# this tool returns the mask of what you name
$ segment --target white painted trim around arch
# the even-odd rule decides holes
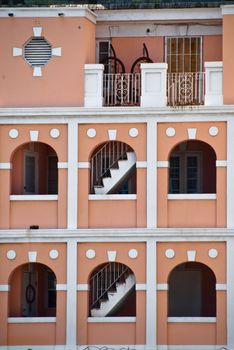
[[[10,195],[10,201],[57,201],[58,199],[58,195]]]
[[[198,193],[194,194],[168,194],[167,198],[169,199],[167,200],[216,200],[217,197],[215,193],[208,194],[204,193]]]
[[[15,323],[13,324],[20,323],[52,323],[56,323],[56,317],[8,317],[8,323]]]
[[[88,195],[88,199],[92,201],[102,201],[109,200],[113,201],[118,200],[125,200],[123,201],[130,200],[135,200],[137,199],[137,195],[135,194],[112,194],[96,195],[98,194]]]
[[[0,164],[0,170],[11,170],[12,168],[12,163],[10,162],[4,162],[6,163],[2,162]]]
[[[216,323],[216,317],[168,317],[167,320],[168,323]]]
[[[136,321],[136,317],[88,317],[88,323],[135,323]]]
[[[10,285],[5,284],[1,284],[0,287],[0,292],[9,292],[10,290]]]

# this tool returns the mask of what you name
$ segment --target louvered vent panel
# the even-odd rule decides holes
[[[30,40],[24,47],[24,56],[26,60],[31,66],[36,67],[42,67],[48,63],[52,55],[52,48],[51,46],[45,38],[41,37],[34,37],[30,39]]]

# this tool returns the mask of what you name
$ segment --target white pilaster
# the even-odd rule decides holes
[[[227,241],[227,294],[227,348],[230,349],[234,349],[234,319],[233,315],[234,309],[234,238],[228,238]]]
[[[223,105],[223,95],[222,86],[223,66],[223,62],[205,62],[205,104],[206,106],[210,106]]]
[[[67,246],[67,299],[66,322],[66,349],[72,350],[76,350],[76,328],[77,298],[76,299],[77,291],[77,241],[68,241]]]
[[[234,226],[234,188],[233,184],[234,174],[234,120],[229,119],[227,122],[227,228],[233,228]]]
[[[142,85],[141,94],[141,107],[162,107],[166,106],[167,102],[166,83],[167,67],[167,63],[142,63],[141,66]]]
[[[156,349],[156,341],[157,337],[156,330],[156,288],[157,288],[156,281],[156,243],[155,239],[148,239],[147,244],[147,265],[146,270],[147,276],[146,307],[146,344],[147,348]]]
[[[85,64],[84,70],[85,72],[85,83],[84,106],[93,108],[96,107],[102,107],[103,103],[103,77],[104,65],[100,64]]]
[[[68,200],[67,207],[67,227],[70,229],[77,229],[77,208],[78,202],[77,193],[78,185],[77,187],[78,179],[77,171],[78,153],[78,126],[76,121],[72,120],[68,122],[68,197],[67,202]]]
[[[157,168],[157,123],[153,121],[148,121],[147,124],[147,228],[155,228],[157,225]]]

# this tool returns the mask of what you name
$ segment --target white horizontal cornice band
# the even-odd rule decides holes
[[[8,170],[12,169],[12,163],[8,162],[4,162],[6,163],[0,163],[0,170]]]

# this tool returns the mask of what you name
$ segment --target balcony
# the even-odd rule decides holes
[[[85,107],[104,107],[129,106],[152,107],[165,107],[200,106],[198,105],[212,106],[223,105],[222,86],[222,62],[205,62],[205,72],[189,73],[167,73],[167,63],[147,63],[141,64],[141,73],[131,73],[103,74],[103,65],[85,65]]]

